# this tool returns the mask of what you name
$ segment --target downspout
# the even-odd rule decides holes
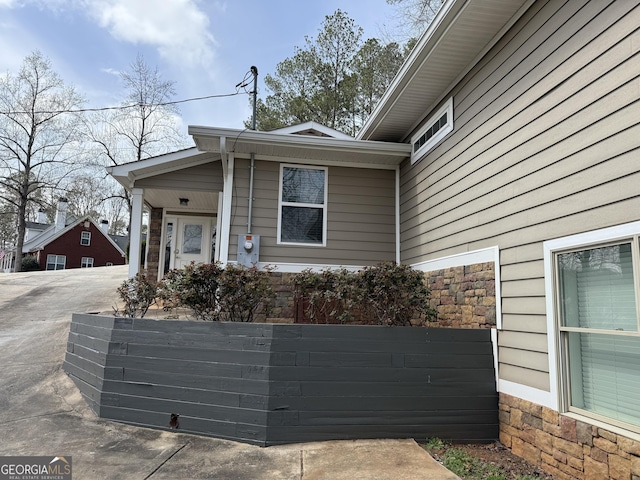
[[[252,234],[252,217],[253,197],[254,181],[255,159],[255,153],[251,151],[250,158],[250,178],[249,187],[248,210],[248,216],[247,233]],[[257,85],[258,71],[256,66],[252,66],[251,71],[253,75],[254,84],[253,85],[253,102],[252,125],[252,130],[256,131],[256,121],[257,99]]]

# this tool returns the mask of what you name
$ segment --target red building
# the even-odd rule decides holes
[[[102,228],[88,217],[83,218],[66,225],[66,213],[67,205],[65,201],[61,201],[58,206],[58,211],[56,215],[56,222],[26,241],[23,250],[23,254],[33,256],[38,260],[41,270],[56,270],[74,268],[85,268],[101,266],[122,265],[126,263],[125,253],[108,234],[106,222]]]

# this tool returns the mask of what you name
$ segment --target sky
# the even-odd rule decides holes
[[[176,100],[234,93],[237,85],[254,64],[259,74],[258,94],[262,99],[269,93],[261,81],[267,73],[273,74],[277,63],[293,55],[296,46],[304,46],[304,36],[315,37],[325,17],[340,9],[348,14],[364,30],[363,39],[388,35],[395,25],[394,9],[383,0],[234,0],[0,0],[0,73],[17,73],[25,56],[38,49],[51,61],[53,69],[87,99],[87,107],[94,108],[118,105],[125,96],[118,72],[127,71],[139,53],[147,64],[158,69],[163,79],[176,81]],[[251,117],[248,95],[239,95],[233,97],[180,103],[182,127],[185,133],[188,125],[243,128],[243,122]]]

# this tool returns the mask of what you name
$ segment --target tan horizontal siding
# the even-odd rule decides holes
[[[401,246],[403,262],[414,263],[497,245],[500,249],[503,331],[499,332],[500,378],[548,391],[545,281],[542,241],[640,219],[634,212],[640,211],[640,116],[640,28],[640,6],[635,2],[537,2],[453,90],[455,130],[414,165],[404,162],[401,171]]]
[[[535,278],[531,279],[522,279],[511,281],[503,281],[501,292],[503,297],[543,296],[545,295],[545,286],[543,278]]]
[[[136,180],[136,187],[143,188],[174,189],[189,190],[222,191],[223,185],[221,161],[212,161],[212,162],[173,172],[163,174],[152,177]]]
[[[532,368],[525,368],[508,364],[500,363],[499,366],[499,378],[505,380],[535,388],[542,390],[549,391],[549,377],[548,372],[538,371]]]
[[[545,315],[519,314],[508,313],[503,315],[503,319],[502,328],[507,331],[516,331],[545,334],[547,330],[547,320]]]
[[[328,167],[327,241],[325,247],[278,245],[277,238],[278,198],[280,163],[263,161],[257,159],[254,174],[254,196],[252,226],[252,233],[261,236],[260,261],[270,263],[311,263],[339,265],[368,265],[395,259],[395,171],[361,169],[341,167]],[[235,171],[234,204],[232,208],[232,224],[230,244],[230,259],[235,261],[237,249],[237,235],[246,233],[248,213],[249,160],[237,160]]]
[[[527,351],[547,353],[548,351],[547,337],[543,334],[537,334],[525,332],[504,331],[500,331],[498,337],[498,345],[501,347],[507,347]]]
[[[502,363],[520,367],[529,368],[543,372],[548,371],[548,357],[547,353],[524,351],[521,349],[516,349],[505,347],[500,349],[499,356],[499,362]]]

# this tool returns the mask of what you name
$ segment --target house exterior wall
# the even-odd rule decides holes
[[[635,30],[640,20],[640,11],[633,2],[537,2],[453,90],[455,131],[414,165],[405,162],[401,171],[401,228],[402,262],[413,263],[491,246],[499,245],[502,283],[502,330],[499,335],[501,351],[508,349],[518,354],[500,358],[500,378],[545,391],[550,391],[547,355],[546,317],[542,242],[547,239],[577,233],[638,219],[640,170],[637,163],[640,134],[637,104],[640,97],[637,62],[640,34]]]
[[[260,236],[260,261],[272,264],[293,263],[328,265],[370,265],[395,259],[395,171],[329,166],[328,172],[327,239],[326,246],[277,245],[278,197],[280,162],[256,160],[254,176],[254,192],[252,233]],[[235,261],[237,257],[237,236],[247,232],[250,160],[236,159],[234,170],[234,200],[229,255],[229,260]]]
[[[588,440],[556,434],[570,419],[557,414],[557,377],[554,344],[549,338],[543,241],[639,221],[640,143],[640,70],[638,66],[640,10],[637,2],[538,1],[452,90],[455,130],[412,166],[407,160],[401,168],[401,259],[406,263],[414,264],[494,246],[499,247],[501,316],[498,320],[499,380],[514,389],[513,396],[502,391],[503,428],[501,439],[519,455],[532,458],[562,478],[630,478],[631,473],[640,475],[638,435],[618,435],[604,425]],[[554,405],[555,422],[548,422],[556,433],[545,430],[543,414],[547,405]],[[573,457],[540,449],[543,439],[565,454],[574,453]],[[525,413],[531,416],[530,424],[519,420]],[[611,449],[593,449],[598,442]],[[523,404],[513,410],[513,401]]]
[[[63,235],[49,243],[39,254],[38,259],[41,270],[46,270],[47,257],[49,254],[62,255],[66,255],[66,269],[75,268],[80,268],[82,257],[89,257],[94,258],[94,267],[104,266],[109,262],[115,265],[121,265],[125,264],[125,259],[122,255],[94,224],[89,221],[89,227],[85,228],[83,222],[70,230]],[[80,244],[81,234],[84,230],[91,232],[90,245],[84,246]]]
[[[219,160],[216,161],[212,158],[211,162],[195,166],[142,179],[136,180],[136,187],[141,188],[162,188],[170,190],[199,190],[216,192],[222,191],[223,185],[222,166]]]

